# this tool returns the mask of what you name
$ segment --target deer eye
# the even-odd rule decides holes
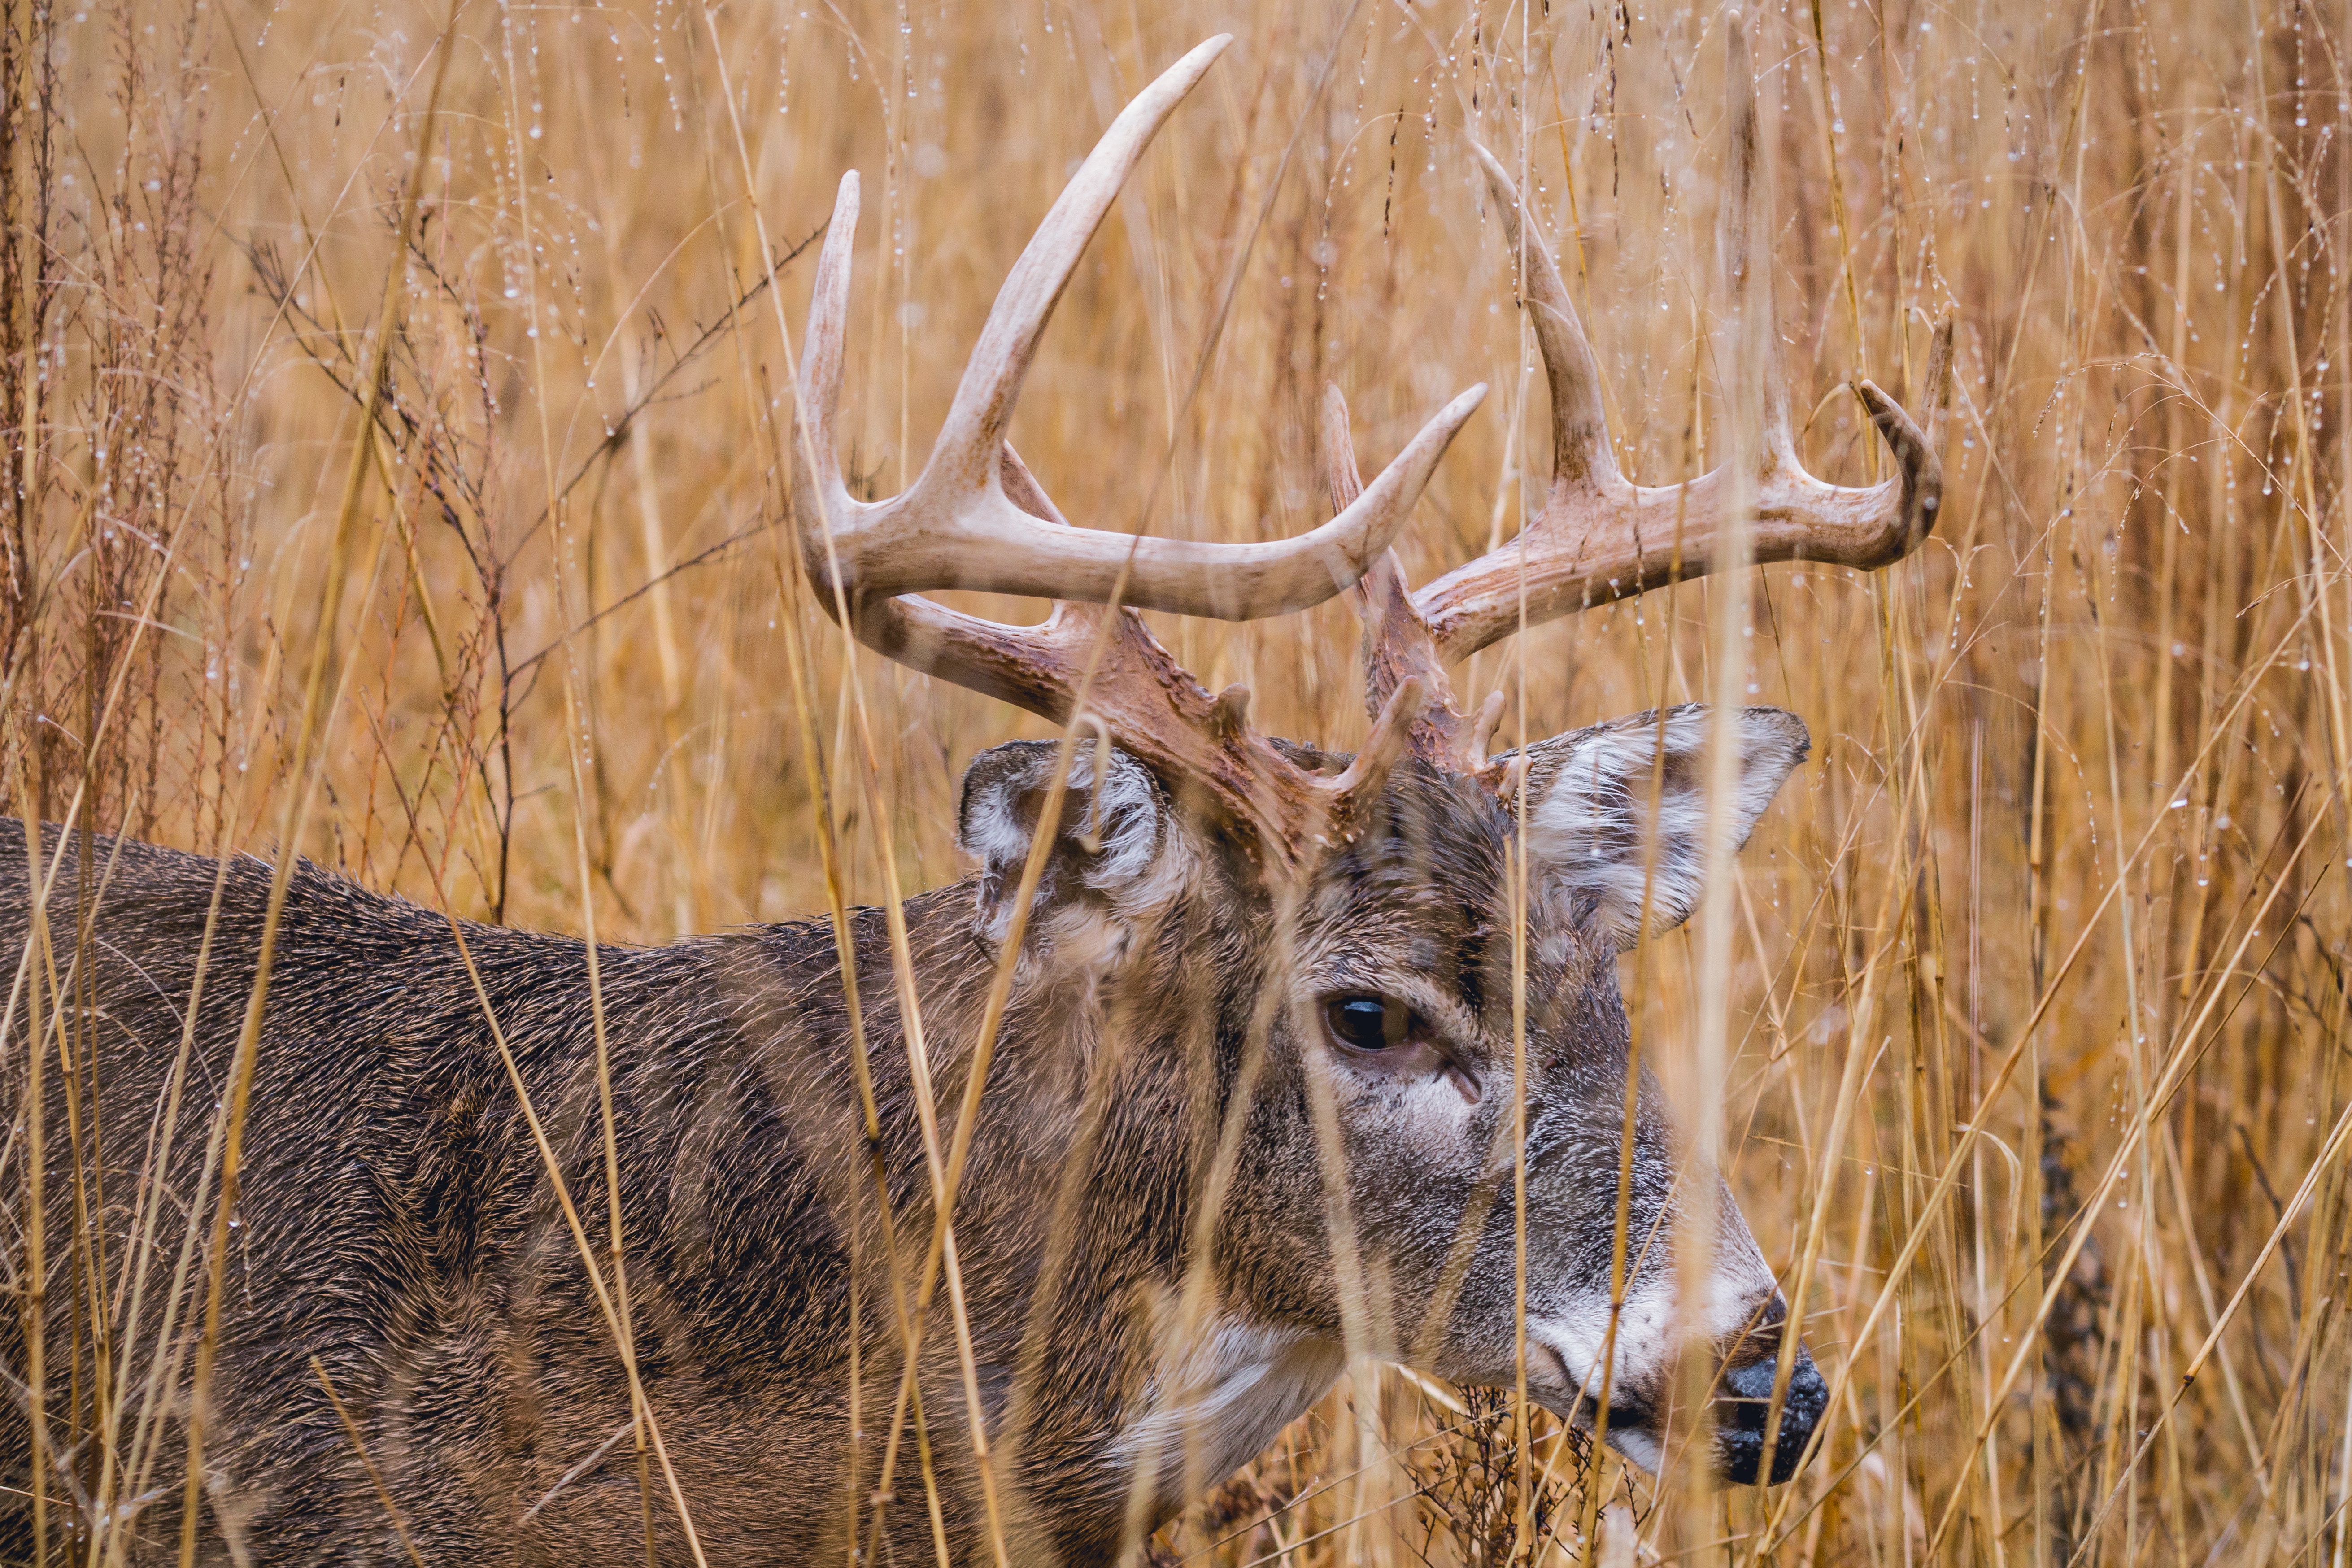
[[[1325,1024],[1335,1040],[1357,1051],[1378,1052],[1403,1045],[1412,1032],[1413,1016],[1409,1007],[1396,999],[1374,994],[1351,994],[1328,999],[1324,1005]]]

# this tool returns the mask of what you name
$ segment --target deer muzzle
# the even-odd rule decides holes
[[[1752,1341],[1740,1348],[1744,1360],[1723,1366],[1712,1404],[1717,1471],[1723,1480],[1736,1485],[1779,1484],[1792,1479],[1798,1469],[1827,1404],[1828,1387],[1809,1353],[1801,1345],[1797,1349],[1788,1384],[1780,1402],[1777,1434],[1772,1429],[1773,1390],[1778,1370],[1777,1345],[1758,1346]],[[1768,1471],[1765,1450],[1769,1440],[1772,1448]]]

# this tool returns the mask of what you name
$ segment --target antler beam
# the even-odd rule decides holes
[[[1643,487],[1628,481],[1618,468],[1600,391],[1597,363],[1548,246],[1523,225],[1521,198],[1499,162],[1475,146],[1511,246],[1527,258],[1522,287],[1550,391],[1554,470],[1544,509],[1513,541],[1413,593],[1412,605],[1444,662],[1457,661],[1520,628],[1665,584],[1670,575],[1699,576],[1721,565],[1735,487],[1742,490],[1752,519],[1747,559],[1759,563],[1803,558],[1874,570],[1913,550],[1937,521],[1951,328],[1948,319],[1937,329],[1927,369],[1927,429],[1867,379],[1853,384],[1894,458],[1895,473],[1879,485],[1857,488],[1828,484],[1805,472],[1794,450],[1772,303],[1770,241],[1773,219],[1744,24],[1736,12],[1729,20],[1730,207],[1727,222],[1735,310],[1761,312],[1763,353],[1737,366],[1763,416],[1758,469],[1742,487],[1722,468],[1679,486]]]
[[[1236,685],[1213,698],[1154,637],[1136,611],[1059,600],[1045,623],[1015,626],[968,615],[912,595],[866,603],[854,626],[858,639],[895,661],[1066,724],[1083,690],[1086,710],[1100,718],[1118,742],[1161,777],[1197,791],[1229,820],[1255,826],[1271,861],[1296,869],[1310,861],[1318,846],[1351,836],[1366,805],[1408,747],[1407,727],[1425,705],[1424,688],[1416,679],[1396,683],[1353,763],[1335,776],[1311,773],[1293,763],[1245,722],[1249,691]],[[1003,484],[1008,498],[1048,528],[1070,528],[1009,445],[1003,451]],[[1096,658],[1093,681],[1085,680],[1088,658]]]
[[[952,586],[1102,604],[1114,595],[1135,606],[1229,620],[1260,619],[1313,606],[1349,585],[1390,546],[1449,442],[1483,397],[1484,385],[1469,389],[1442,409],[1352,506],[1317,530],[1270,543],[1207,543],[1045,525],[1005,498],[997,459],[1038,340],[1085,247],[1158,129],[1229,43],[1222,35],[1188,53],[1124,109],[1064,191],[1008,275],[972,353],[932,453],[916,481],[898,496],[870,504],[851,498],[839,475],[835,437],[859,185],[855,171],[845,175],[820,260],[803,361],[808,441],[795,477],[804,530],[822,521],[828,531],[804,534],[803,554],[817,583],[871,598]]]
[[[1070,527],[1005,441],[1015,400],[1043,331],[1087,244],[1157,130],[1230,41],[1220,36],[1192,50],[1126,106],[1053,206],[1002,286],[924,470],[900,496],[871,504],[851,497],[841,479],[835,440],[859,188],[856,173],[845,174],[819,262],[803,348],[793,492],[802,554],[821,602],[864,643],[896,660],[1065,723],[1081,704],[1170,784],[1195,791],[1226,819],[1254,826],[1268,860],[1295,871],[1325,843],[1350,836],[1406,742],[1406,727],[1425,704],[1420,681],[1398,682],[1357,759],[1335,776],[1299,767],[1246,723],[1246,689],[1210,696],[1149,633],[1136,606],[1239,621],[1307,608],[1349,587],[1387,552],[1439,458],[1486,390],[1475,385],[1444,407],[1378,478],[1319,529],[1268,545],[1198,543]],[[919,596],[922,590],[952,587],[1051,597],[1056,607],[1041,626],[1014,626],[960,613]]]
[[[1927,428],[1867,380],[1853,384],[1895,459],[1895,475],[1874,487],[1836,487],[1807,474],[1796,454],[1772,310],[1771,209],[1744,23],[1734,14],[1728,27],[1731,153],[1726,228],[1735,311],[1756,348],[1737,356],[1734,404],[1761,422],[1750,472],[1723,468],[1678,486],[1639,487],[1618,469],[1601,394],[1598,366],[1549,248],[1524,221],[1517,192],[1496,158],[1475,149],[1524,267],[1522,288],[1550,388],[1554,473],[1543,510],[1514,541],[1412,593],[1390,546],[1439,458],[1486,389],[1475,385],[1440,411],[1368,487],[1360,483],[1344,405],[1333,390],[1323,420],[1324,476],[1337,516],[1308,533],[1270,544],[1201,544],[1069,526],[1005,442],[1013,405],[1043,330],[1089,239],[1159,127],[1228,44],[1221,36],[1187,55],[1125,108],[1058,199],[1007,278],[971,355],[932,454],[909,489],[883,502],[858,501],[842,483],[835,442],[859,184],[845,174],[818,268],[803,359],[793,493],[803,557],[825,607],[886,656],[1063,722],[1082,706],[1171,784],[1197,791],[1229,819],[1254,825],[1271,861],[1296,870],[1325,842],[1351,836],[1391,763],[1409,749],[1433,765],[1503,785],[1504,771],[1485,755],[1499,709],[1492,699],[1475,721],[1455,709],[1444,668],[1514,630],[1725,565],[1729,530],[1746,513],[1748,561],[1813,559],[1870,570],[1907,554],[1937,521],[1951,324],[1938,326],[1927,369]],[[1360,756],[1336,778],[1302,768],[1247,725],[1244,689],[1210,697],[1149,634],[1137,607],[1244,621],[1300,610],[1352,586],[1366,626],[1367,695],[1377,719]],[[1015,627],[952,611],[919,595],[948,586],[1052,597],[1057,607],[1042,626]]]

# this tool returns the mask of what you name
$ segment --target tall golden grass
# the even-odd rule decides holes
[[[882,899],[877,826],[909,888],[959,876],[951,815],[961,764],[1037,721],[866,658],[848,685],[837,633],[790,590],[776,435],[819,228],[844,168],[866,175],[844,438],[855,478],[887,494],[919,468],[998,279],[1112,111],[1183,47],[1226,29],[1239,43],[1160,137],[1066,297],[1021,405],[1013,439],[1071,517],[1098,526],[1259,539],[1320,521],[1312,431],[1324,383],[1346,391],[1367,458],[1381,461],[1438,400],[1475,379],[1497,389],[1446,459],[1401,548],[1419,581],[1513,532],[1547,477],[1543,385],[1466,135],[1522,169],[1599,351],[1625,466],[1650,483],[1696,472],[1724,448],[1711,355],[1725,25],[1716,7],[1481,0],[1190,4],[560,4],[9,0],[0,324],[0,756],[10,808],[212,852],[299,843],[361,880],[480,918],[640,941],[822,910],[813,779],[830,769],[852,897]],[[1817,747],[1743,858],[1726,1072],[1659,1048],[1693,1122],[1719,1119],[1732,1188],[1785,1282],[1814,1237],[1799,1310],[1838,1393],[1817,1462],[1779,1492],[1713,1494],[1589,1455],[1541,1422],[1526,1499],[1507,1408],[1392,1369],[1362,1372],[1150,1547],[1195,1563],[1603,1562],[2336,1564],[2352,1553],[2352,1331],[2347,1331],[2347,765],[2352,733],[2347,535],[2352,89],[2340,3],[1763,0],[1753,25],[1780,206],[1780,315],[1809,467],[1858,483],[1884,461],[1844,383],[1861,374],[1916,400],[1933,321],[1958,321],[1947,500],[1926,549],[1885,574],[1773,566],[1747,584],[1747,689],[1807,718]],[[1475,658],[1470,699],[1524,672],[1531,735],[1715,689],[1711,584],[1594,610]],[[1248,682],[1267,729],[1346,746],[1364,726],[1353,619],[1339,605],[1268,625],[1155,622],[1203,683]],[[1694,937],[1675,936],[1626,978],[1649,1040],[1689,1040],[1703,1022]],[[22,1309],[32,1205],[22,1032],[5,1043],[9,1288]],[[89,1283],[70,1198],[41,1194],[50,1309]],[[822,759],[797,742],[784,635],[797,615],[825,702]],[[102,1430],[89,1380],[47,1369],[53,1427]],[[879,748],[870,788],[851,757],[860,704]]]

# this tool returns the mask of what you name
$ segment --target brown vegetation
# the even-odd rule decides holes
[[[824,909],[814,814],[833,812],[853,901],[952,879],[955,780],[973,752],[1045,723],[866,656],[854,663],[794,574],[782,437],[817,236],[845,167],[866,176],[839,454],[854,491],[894,493],[929,445],[996,281],[1111,112],[1180,51],[1223,29],[1237,45],[1129,182],[1045,337],[1012,438],[1073,521],[1192,538],[1268,539],[1324,521],[1315,438],[1325,383],[1343,388],[1367,458],[1385,459],[1445,395],[1491,383],[1399,544],[1417,583],[1507,540],[1543,496],[1548,408],[1473,132],[1527,192],[1594,340],[1622,468],[1647,484],[1701,471],[1727,448],[1711,352],[1724,25],[1714,7],[1470,4],[521,6],[11,0],[1,38],[0,784],[9,812],[216,853],[294,844],[362,882],[478,919],[644,942]],[[1916,400],[1938,319],[1957,321],[1943,510],[1921,552],[1883,574],[1801,563],[1635,597],[1513,638],[1453,669],[1465,708],[1504,691],[1506,741],[1712,692],[1735,646],[1755,698],[1802,714],[1816,749],[1745,855],[1731,965],[1709,985],[1695,931],[1646,946],[1625,987],[1690,1126],[1710,1139],[1833,1384],[1822,1452],[1775,1492],[1712,1494],[1685,1469],[1653,1481],[1562,1431],[1395,1369],[1365,1369],[1150,1547],[1160,1562],[1585,1562],[2338,1563],[2352,1551],[2347,776],[2352,776],[2352,71],[2341,5],[1773,3],[1752,21],[1780,205],[1780,312],[1805,466],[1847,485],[1884,477],[1856,377]],[[45,1033],[0,1035],[8,1310],[76,1316],[73,1364],[4,1370],[60,1436],[46,1561],[104,1557],[71,1496],[98,1490],[116,1416],[162,1351],[102,1332],[129,1255],[103,1195],[36,1182],[44,1140],[113,1182],[147,1130],[25,1117],[27,1083],[105,1071],[30,969]],[[1208,689],[1246,681],[1263,730],[1346,748],[1365,733],[1354,618],[1341,603],[1256,626],[1151,617]],[[156,1268],[202,1332],[206,1277]],[[815,692],[820,747],[801,744],[794,691]]]

